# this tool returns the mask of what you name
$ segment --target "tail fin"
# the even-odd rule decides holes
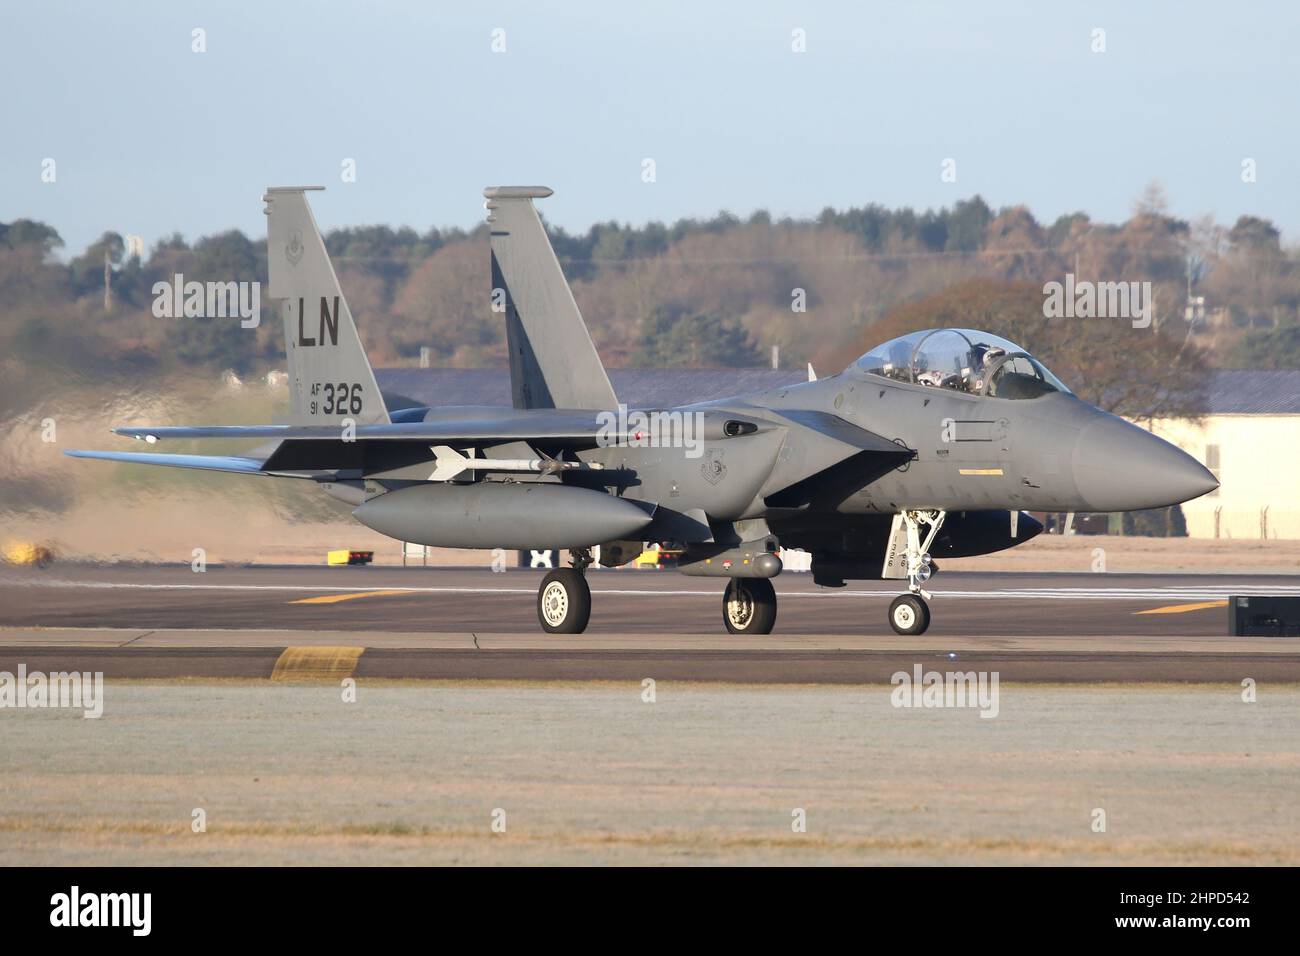
[[[268,219],[268,252],[269,296],[282,301],[291,399],[291,424],[340,424],[349,417],[357,424],[389,424],[389,416],[318,228],[305,197],[305,191],[324,187],[269,187],[264,197]]]
[[[605,410],[617,408],[617,399],[532,200],[552,195],[552,190],[545,187],[490,187],[484,190],[491,234],[493,300],[495,308],[503,295],[515,408],[560,408]]]

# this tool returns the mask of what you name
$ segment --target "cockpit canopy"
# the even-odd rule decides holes
[[[950,389],[974,395],[1008,399],[1030,399],[1054,392],[1069,393],[1069,389],[1045,367],[1017,345],[998,336],[976,330],[948,328],[918,331],[886,342],[860,358],[856,364],[862,371],[900,381],[926,386]]]

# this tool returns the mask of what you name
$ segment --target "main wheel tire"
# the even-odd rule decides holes
[[[549,633],[582,633],[588,624],[591,608],[591,592],[584,574],[573,568],[561,568],[549,572],[544,578],[538,590],[537,607],[538,618],[543,630]]]
[[[733,634],[769,634],[773,630],[776,618],[777,602],[775,590],[770,580],[759,578],[732,578],[724,594],[723,607],[723,618],[728,631]]]
[[[904,594],[894,599],[889,608],[889,621],[894,631],[901,635],[918,635],[927,631],[930,621],[930,613],[927,603],[919,596],[912,594]]]

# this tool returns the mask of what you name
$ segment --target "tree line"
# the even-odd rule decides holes
[[[1168,405],[1184,384],[1211,367],[1300,367],[1300,251],[1283,248],[1278,229],[1267,219],[1241,215],[1232,225],[1173,217],[1157,185],[1137,199],[1127,221],[1102,223],[1079,211],[1041,224],[1024,205],[993,209],[978,195],[937,210],[890,209],[877,204],[823,212],[812,219],[775,219],[765,212],[635,226],[604,221],[580,233],[548,230],[600,352],[609,365],[750,366],[765,364],[772,346],[779,346],[783,364],[810,362],[832,372],[896,331],[928,325],[997,325],[989,330],[1036,345],[1049,365],[1054,360],[1129,404]],[[236,320],[158,319],[152,311],[155,284],[179,274],[197,282],[266,281],[265,241],[233,230],[189,241],[179,234],[163,237],[141,255],[111,230],[76,256],[63,258],[63,240],[50,224],[21,220],[0,224],[0,343],[8,354],[96,369],[255,371],[282,366],[282,332],[268,300],[260,327],[242,330]],[[491,311],[487,228],[427,230],[379,225],[333,229],[325,241],[375,365],[414,365],[425,348],[435,365],[496,366],[505,364],[504,323]],[[1043,318],[1043,285],[1069,274],[1095,281],[1151,282],[1157,326],[1140,339],[1120,321],[1052,325]]]

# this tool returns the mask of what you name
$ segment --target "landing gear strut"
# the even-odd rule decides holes
[[[919,635],[926,631],[930,622],[930,612],[926,601],[932,597],[922,586],[933,574],[929,551],[946,517],[946,512],[941,510],[903,511],[901,516],[906,527],[907,541],[905,554],[909,593],[898,597],[891,603],[888,616],[890,625],[896,633],[904,635]]]
[[[585,577],[585,571],[592,561],[590,550],[583,548],[570,551],[573,567],[552,570],[543,579],[538,591],[537,606],[538,617],[543,630],[549,633],[582,633],[588,624],[591,608],[591,592]]]
[[[774,629],[777,607],[776,593],[770,580],[763,578],[731,578],[724,594],[723,609],[724,623],[731,634],[769,634]]]

